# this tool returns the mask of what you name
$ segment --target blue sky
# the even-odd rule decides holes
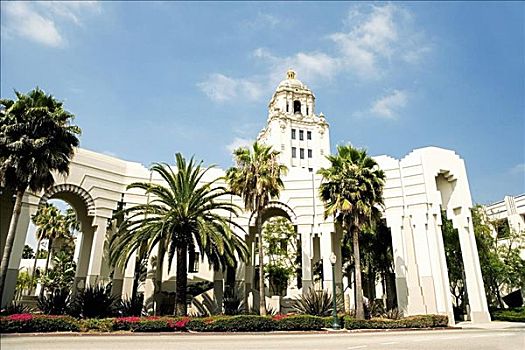
[[[294,68],[299,78],[313,90],[317,98],[316,113],[324,112],[331,126],[332,147],[347,142],[367,148],[372,155],[386,154],[400,158],[415,148],[432,145],[453,149],[465,159],[474,201],[484,203],[500,200],[504,195],[525,193],[525,27],[525,4],[520,2],[508,3],[437,3],[251,2],[247,3],[75,2],[61,3],[1,2],[1,97],[14,98],[13,87],[25,93],[37,85],[64,101],[66,108],[77,116],[76,122],[83,130],[80,146],[148,165],[155,161],[171,161],[177,151],[223,167],[232,165],[230,148],[253,140],[266,121],[268,100],[288,68]]]

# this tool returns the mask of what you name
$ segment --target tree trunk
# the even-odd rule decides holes
[[[154,312],[156,316],[160,315],[161,303],[162,282],[163,268],[163,264],[165,252],[162,240],[158,244],[157,262],[156,265],[155,274],[154,293],[153,297],[155,304]]]
[[[23,190],[17,190],[16,194],[16,198],[11,219],[4,250],[0,266],[0,302],[1,302],[4,292],[5,285],[8,269],[9,262],[13,246],[17,226],[21,212],[23,196],[25,191]]]
[[[36,272],[38,256],[40,250],[41,242],[42,238],[40,237],[37,242],[37,244],[34,261],[32,272],[30,285],[28,295],[31,294],[33,289]]]
[[[176,280],[176,289],[175,312],[175,316],[186,316],[187,312],[186,292],[187,286],[187,259],[188,247],[185,242],[180,242],[180,244],[177,248],[177,257]]]
[[[355,305],[356,319],[360,320],[364,319],[363,298],[362,284],[361,271],[360,260],[359,239],[358,230],[355,226],[352,230],[353,246],[354,261],[355,273],[355,288],[356,296]]]
[[[264,257],[263,246],[262,227],[261,220],[260,215],[261,217],[261,210],[257,214],[256,229],[259,236],[259,244],[258,248],[259,252],[259,299],[260,316],[266,316],[267,314],[265,296],[265,287],[264,280],[265,282],[264,273]]]
[[[50,259],[51,261],[52,249],[53,239],[51,238],[49,238],[48,243],[48,253],[47,257],[44,271],[44,275],[47,275],[49,267]]]

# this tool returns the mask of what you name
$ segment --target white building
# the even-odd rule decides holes
[[[374,157],[388,177],[384,191],[385,203],[384,215],[392,234],[398,307],[405,315],[426,314],[446,314],[453,323],[452,304],[441,230],[441,208],[446,210],[460,236],[470,308],[470,317],[473,322],[490,321],[482,279],[470,213],[472,205],[464,161],[453,151],[432,147],[415,150],[401,160],[385,156]],[[278,199],[271,203],[263,213],[263,220],[276,216],[287,217],[295,227],[301,243],[302,292],[312,287],[312,267],[322,259],[325,286],[330,286],[332,277],[329,258],[332,251],[340,256],[341,230],[323,216],[323,204],[317,195],[321,177],[316,173],[319,168],[329,166],[325,156],[330,154],[329,125],[322,113],[316,114],[314,94],[289,70],[286,79],[281,82],[270,100],[267,125],[257,138],[281,152],[280,161],[290,169],[284,179],[285,188]],[[82,236],[75,288],[108,280],[109,269],[103,257],[108,223],[122,198],[128,207],[146,201],[144,194],[136,190],[125,190],[128,184],[138,181],[162,182],[142,165],[79,148],[71,164],[70,174],[67,178],[57,177],[55,186],[45,193],[26,194],[10,263],[7,285],[10,292],[5,294],[2,303],[6,303],[12,296],[31,213],[51,198],[63,199],[76,209],[81,225]],[[207,263],[202,263],[197,273],[189,273],[189,279],[214,281],[216,298],[220,299],[224,289],[223,274],[204,267]],[[124,271],[116,271],[113,277],[113,288],[124,295],[129,295],[133,281],[134,262],[132,258]],[[9,191],[3,190],[1,197],[0,225],[1,239],[0,245],[3,249],[13,203]],[[250,213],[243,213],[237,220],[244,229],[245,240],[254,254],[255,226],[256,218]],[[252,286],[254,267],[249,261],[236,272],[235,280],[244,285],[247,291],[255,290]],[[174,270],[169,274],[164,269],[163,289],[174,289]],[[207,174],[205,181],[224,175],[224,170],[215,169]],[[336,263],[336,282],[341,287],[341,258]],[[145,293],[151,293],[152,280],[148,280]],[[231,199],[242,206],[240,198]]]
[[[525,193],[517,196],[505,196],[503,200],[489,205],[485,206],[485,211],[489,219],[494,222],[500,221],[503,224],[508,225],[508,228],[513,230],[516,232],[521,232],[525,230]]]

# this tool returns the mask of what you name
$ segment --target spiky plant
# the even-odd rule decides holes
[[[332,312],[333,308],[333,298],[331,294],[324,290],[317,291],[313,289],[309,289],[306,293],[302,295],[292,303],[292,307],[297,313],[318,316],[330,316]],[[342,300],[338,297],[336,301],[339,310],[342,305]]]

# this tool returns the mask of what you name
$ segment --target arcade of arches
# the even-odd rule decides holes
[[[464,161],[452,151],[434,147],[428,147],[415,150],[400,160],[387,156],[374,157],[386,174],[384,218],[391,233],[397,307],[406,315],[423,314],[445,314],[454,322],[441,227],[441,209],[445,210],[459,234],[468,295],[470,318],[473,322],[490,321],[470,214],[472,204]],[[330,255],[333,251],[337,256],[335,280],[339,288],[352,296],[353,291],[343,288],[341,257],[341,232],[335,226],[331,218],[324,219],[323,204],[317,194],[322,179],[316,173],[319,168],[327,166],[325,156],[330,153],[329,128],[324,115],[315,111],[315,95],[289,71],[287,78],[280,83],[270,101],[267,124],[258,137],[259,141],[272,146],[281,152],[279,160],[290,169],[283,179],[284,189],[263,214],[265,220],[274,216],[286,217],[294,228],[300,241],[301,283],[287,293],[301,293],[314,285],[317,262],[322,261],[323,279],[321,286],[330,288],[332,280]],[[109,268],[104,258],[104,245],[108,236],[113,213],[123,201],[127,207],[146,202],[144,194],[137,190],[126,190],[127,185],[137,181],[163,183],[140,163],[126,161],[106,155],[79,148],[73,157],[68,177],[57,177],[55,186],[45,193],[26,193],[17,230],[6,283],[7,292],[2,301],[3,306],[13,297],[14,288],[31,216],[41,204],[52,198],[63,199],[76,210],[81,226],[81,237],[75,283],[75,289],[109,280]],[[205,261],[200,263],[198,271],[188,273],[189,282],[206,281],[213,282],[215,295],[219,300],[224,291],[225,277],[245,286],[248,291],[253,289],[254,264],[247,262],[227,276],[209,269]],[[130,260],[127,266],[111,275],[115,294],[130,295],[133,284],[135,258]],[[3,188],[0,198],[0,249],[3,250],[12,209],[12,194]],[[249,247],[255,247],[254,227],[255,219],[251,213],[243,213],[236,220],[241,227]],[[163,289],[174,289],[174,271],[163,270]],[[225,174],[222,169],[212,169],[203,180],[205,182]],[[307,150],[308,157],[297,158],[292,148]],[[144,291],[146,297],[153,292],[152,281],[146,280]],[[268,303],[279,303],[279,297],[269,297]],[[309,137],[291,138],[297,131]],[[232,201],[242,207],[240,198],[232,197]]]

